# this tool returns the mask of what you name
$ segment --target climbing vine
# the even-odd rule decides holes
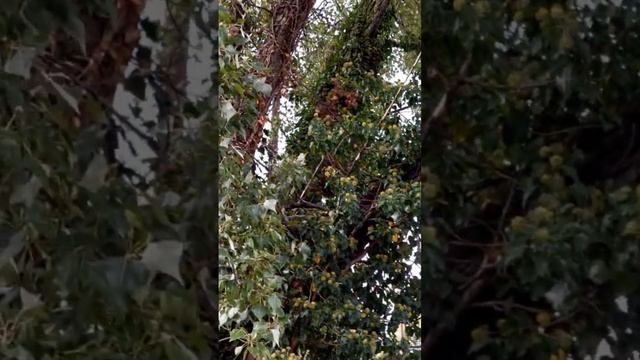
[[[400,26],[393,16],[400,3],[384,1],[347,2],[343,15],[334,19],[335,34],[327,44],[331,55],[316,50],[303,36],[298,51],[316,54],[321,61],[299,58],[291,65],[306,72],[296,72],[296,81],[289,97],[293,110],[281,129],[287,144],[269,172],[259,176],[253,172],[253,156],[242,152],[231,139],[239,123],[256,121],[255,105],[262,91],[272,89],[262,78],[268,78],[250,45],[240,51],[221,44],[222,111],[225,128],[222,132],[221,193],[221,239],[220,312],[222,329],[227,332],[228,354],[258,358],[390,358],[402,354],[419,358],[412,344],[419,332],[419,284],[417,274],[411,272],[419,245],[418,212],[420,188],[418,184],[419,166],[417,66],[420,55],[415,52],[400,81],[392,82],[388,77],[401,69],[392,55],[406,50],[394,47],[391,34]],[[254,31],[241,41],[259,46],[262,34]],[[259,19],[262,10],[246,8],[245,18]],[[309,20],[309,28],[321,30],[328,24]],[[230,15],[222,28],[230,29],[236,24]],[[318,18],[335,10],[316,9]],[[399,107],[411,108],[403,119]],[[403,329],[402,336],[395,335],[399,328]]]

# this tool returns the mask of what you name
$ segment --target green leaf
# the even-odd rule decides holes
[[[32,47],[18,47],[18,48],[12,57],[5,63],[4,70],[7,73],[20,76],[26,79],[30,78],[30,70],[32,66],[33,61],[37,55],[37,50]]]
[[[79,185],[92,192],[95,192],[99,189],[105,184],[105,180],[109,170],[107,162],[105,157],[101,153],[97,153],[94,157],[88,167]]]
[[[601,260],[596,260],[592,265],[589,270],[589,278],[596,283],[600,285],[604,283],[608,280],[608,270],[605,262]]]
[[[228,319],[227,313],[219,313],[219,322],[220,326],[224,326],[227,323]]]
[[[234,348],[234,355],[238,356],[242,351],[244,347],[244,345],[241,345]]]
[[[43,71],[41,73],[43,76],[52,86],[61,97],[75,112],[75,113],[79,113],[79,108],[78,101],[61,86],[52,79]]]
[[[281,301],[277,294],[271,294],[268,299],[267,302],[271,309],[273,314],[278,314],[282,312],[282,306]]]
[[[305,243],[307,242],[301,242],[298,247],[300,252],[303,256],[303,260],[304,258],[306,260],[311,253],[311,248]]]
[[[253,307],[251,311],[258,319],[258,320],[262,320],[266,314],[267,313],[267,309],[263,306],[259,305],[257,305]]]
[[[76,16],[72,16],[69,20],[63,27],[66,33],[74,39],[76,40],[79,47],[83,55],[87,56],[86,49],[86,36],[84,23],[80,19],[80,18]]]
[[[139,306],[143,306],[145,300],[148,296],[150,292],[151,288],[150,282],[147,282],[146,284],[133,291],[131,294],[132,298],[135,300],[138,305]]]
[[[275,327],[270,330],[273,338],[273,341],[274,347],[278,347],[279,345],[280,335],[280,331],[279,327]]]
[[[150,243],[143,252],[141,262],[153,273],[160,272],[170,276],[177,280],[180,284],[185,285],[180,274],[180,261],[184,248],[184,244],[180,242],[171,240],[165,240]]]
[[[230,341],[235,341],[243,338],[247,336],[247,333],[245,329],[243,328],[235,328],[237,329],[233,329],[230,333]]]
[[[264,201],[263,206],[265,209],[270,210],[274,212],[276,212],[276,209],[277,199],[268,199]]]
[[[30,180],[26,183],[16,189],[12,194],[9,200],[10,204],[23,204],[30,208],[35,199],[43,184],[39,178],[33,175]]]
[[[181,197],[177,193],[171,191],[164,193],[162,196],[162,200],[161,205],[164,207],[174,207],[178,206],[181,200]]]
[[[237,112],[233,106],[230,101],[223,101],[221,108],[222,115],[225,120],[230,120]]]
[[[154,21],[151,21],[147,18],[145,18],[141,20],[140,25],[143,30],[148,38],[153,41],[155,42],[159,41],[159,33],[160,27],[159,23]]]
[[[239,309],[237,306],[233,306],[235,307],[231,307],[227,312],[227,317],[231,319],[238,313]]]
[[[169,339],[165,334],[165,341],[163,342],[165,354],[169,360],[198,360],[198,357],[189,349],[178,339],[174,337]]]
[[[2,251],[0,254],[0,268],[2,267],[10,260],[15,256],[24,248],[25,242],[25,236],[26,236],[24,231],[20,231],[11,236],[8,240],[8,244]]]
[[[129,209],[125,209],[124,213],[127,221],[131,226],[139,229],[143,229],[144,227],[140,217],[139,213],[133,211]]]
[[[296,160],[296,164],[297,163],[300,165],[305,165],[306,158],[306,154],[305,153],[301,153],[297,156]]]
[[[105,302],[110,307],[118,311],[123,312],[127,312],[127,301],[129,296],[135,297],[136,293],[142,287],[146,285],[149,279],[147,270],[140,262],[128,260],[122,257],[110,257],[105,259],[94,261],[91,265],[89,275],[86,280],[94,288],[99,291]]]
[[[31,293],[25,289],[21,287],[20,290],[20,297],[22,305],[21,311],[26,311],[40,306],[44,304],[43,303],[40,299],[40,297],[36,295]]]
[[[527,248],[527,244],[523,242],[514,242],[507,245],[505,249],[505,264],[508,265],[517,260],[521,258],[524,254]]]
[[[272,89],[271,85],[267,84],[266,82],[266,78],[262,77],[264,78],[259,78],[255,80],[254,79],[253,85],[254,89],[266,96],[270,96]]]
[[[471,337],[473,341],[471,346],[469,350],[469,354],[475,352],[482,348],[488,344],[490,340],[490,333],[486,325],[476,328],[471,332]]]
[[[146,93],[147,83],[145,77],[140,75],[139,72],[134,70],[131,75],[126,78],[124,82],[124,89],[130,92],[140,100],[146,100]]]
[[[566,298],[569,294],[569,289],[566,283],[559,283],[555,285],[545,294],[545,298],[552,304],[553,308],[557,310],[559,308],[563,305]]]
[[[9,359],[20,360],[35,360],[35,359],[31,352],[22,346],[20,345],[19,345],[14,348],[13,348],[3,351],[3,354],[9,358]]]

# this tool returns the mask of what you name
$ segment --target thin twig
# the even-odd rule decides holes
[[[468,242],[463,242],[454,240],[450,240],[446,243],[453,245],[464,247],[486,248],[489,248],[502,246],[502,244],[492,243],[484,244]]]
[[[461,81],[468,84],[475,85],[485,88],[498,90],[517,91],[527,90],[532,89],[553,85],[555,82],[552,80],[541,81],[537,82],[533,82],[520,85],[514,86],[495,84],[488,83],[480,81],[474,78],[463,78]]]
[[[431,123],[436,120],[444,116],[449,100],[449,95],[456,90],[458,86],[462,83],[465,77],[471,62],[471,56],[469,55],[458,71],[458,75],[452,85],[446,85],[446,89],[444,93],[441,97],[437,105],[434,110],[424,123],[422,130],[422,135],[423,143],[426,139],[430,128]]]
[[[506,301],[501,301],[497,300],[495,301],[486,301],[472,304],[471,307],[491,307],[502,310],[507,311],[511,308],[520,309],[529,312],[533,313],[537,313],[545,311],[544,309],[536,308]]]
[[[303,199],[306,192],[315,176],[319,170],[322,164],[324,163],[326,155],[324,155],[316,167],[310,178],[298,199],[302,200]]]
[[[549,132],[543,132],[535,130],[532,130],[532,133],[538,135],[546,137],[547,136],[552,136],[564,134],[579,130],[597,128],[602,128],[602,124],[586,124],[582,125],[574,126],[562,129]]]
[[[287,209],[302,208],[310,208],[317,209],[325,211],[328,211],[329,209],[321,205],[316,204],[308,201],[302,200],[295,203],[290,204],[286,206]]]
[[[178,5],[173,2],[174,1],[169,0],[165,0],[165,4],[167,13],[178,35],[184,42],[189,43],[189,39],[187,35],[184,33],[183,28],[178,22],[173,11],[172,10],[172,5]]]
[[[512,182],[510,189],[505,205],[502,210],[501,216],[498,223],[497,231],[501,233],[503,232],[504,223],[509,209],[515,192],[516,184]]]
[[[151,149],[156,152],[158,151],[158,144],[154,138],[144,133],[125,116],[121,114],[111,105],[104,100],[92,89],[82,84],[79,80],[71,78],[63,74],[61,74],[75,85],[81,88],[87,92],[110,114],[132,131],[143,140],[144,140]],[[44,69],[39,69],[44,76],[48,76]],[[49,75],[54,76],[54,73]]]

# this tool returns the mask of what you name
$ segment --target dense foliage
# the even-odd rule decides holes
[[[423,131],[423,199],[426,206],[422,232],[425,243],[423,257],[424,355],[431,358],[482,359],[580,359],[595,352],[600,340],[606,339],[616,360],[629,358],[638,348],[638,234],[640,190],[638,183],[638,89],[640,58],[637,45],[640,28],[637,1],[528,1],[456,0],[452,1],[423,1],[424,88],[425,124]]]
[[[197,133],[172,128],[164,156],[153,158],[156,178],[145,180],[115,156],[114,133],[124,147],[136,131],[150,143],[157,145],[161,136],[137,126],[137,122],[116,113],[111,105],[118,80],[135,48],[139,67],[151,49],[137,46],[137,31],[140,21],[151,39],[164,43],[166,28],[139,18],[144,1],[4,0],[0,2],[0,130],[0,358],[7,359],[189,359],[210,357],[215,312],[202,312],[211,302],[212,263],[217,219],[211,216],[215,205],[215,159],[214,109],[205,100],[190,104],[183,119],[200,118],[201,124]],[[201,5],[185,1],[173,3],[172,10],[200,18],[199,23],[204,24]]]
[[[410,73],[417,60],[417,2],[381,1],[334,1],[332,7],[315,9],[300,41],[292,71],[296,74],[291,95],[294,111],[279,129],[286,140],[286,148],[269,164],[256,166],[253,154],[246,154],[234,139],[258,118],[257,100],[271,91],[267,68],[256,58],[257,49],[268,40],[271,17],[267,11],[247,6],[241,19],[234,15],[237,2],[222,2],[220,33],[221,128],[220,201],[220,315],[221,337],[228,345],[223,357],[245,356],[263,359],[289,358],[330,359],[388,358],[410,353],[410,340],[419,333],[419,280],[411,272],[411,258],[419,247],[418,221],[419,211],[419,141],[418,84],[415,68],[408,84],[397,85],[388,78],[401,70]],[[407,336],[400,338],[393,336],[402,322]],[[399,107],[414,109],[403,121]],[[414,11],[396,11],[404,6],[412,6]],[[399,29],[405,30],[411,36],[399,37]],[[274,9],[279,1],[266,2]],[[265,174],[254,169],[269,169]]]

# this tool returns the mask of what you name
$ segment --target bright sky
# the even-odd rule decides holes
[[[206,96],[210,91],[211,85],[210,76],[213,71],[213,61],[211,57],[213,46],[210,41],[202,37],[193,21],[191,20],[188,33],[190,46],[187,67],[187,76],[188,82],[186,88],[187,97],[191,100]],[[144,132],[149,132],[141,123],[157,119],[158,113],[158,107],[152,95],[152,91],[148,86],[146,92],[146,101],[141,101],[119,84],[114,99],[114,110],[127,117]],[[137,157],[126,144],[121,135],[119,141],[120,146],[116,151],[116,155],[130,168],[135,169],[149,180],[153,179],[153,174],[150,170],[149,165],[145,160],[155,157],[153,151],[135,134],[128,132],[127,137],[137,151]],[[164,25],[167,15],[166,0],[150,0],[145,7],[142,18],[148,17],[150,21],[158,22]],[[158,53],[163,50],[161,45],[150,40],[143,30],[140,44],[150,48],[156,60]],[[137,103],[141,110],[140,119],[135,118],[130,108]],[[124,74],[129,75],[136,67],[135,61],[131,61]]]

